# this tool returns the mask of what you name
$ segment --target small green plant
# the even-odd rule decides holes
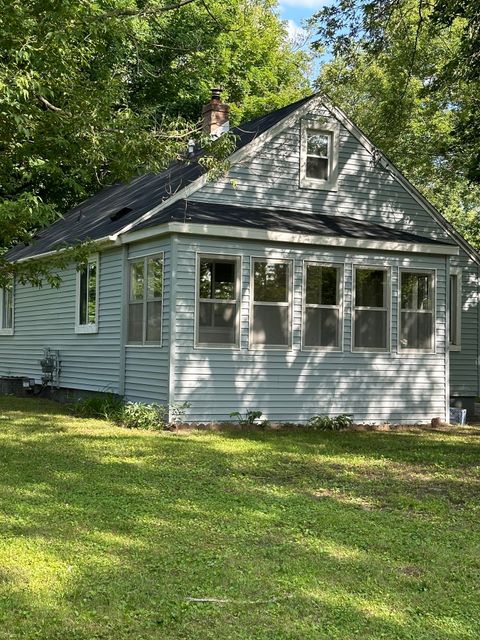
[[[80,417],[105,419],[118,422],[123,412],[123,398],[112,393],[102,393],[100,394],[91,395],[79,400],[72,405],[73,412]]]
[[[250,426],[257,425],[264,426],[267,421],[259,421],[264,412],[257,410],[246,410],[244,414],[238,411],[230,412],[229,416],[238,420],[238,423],[243,426]]]
[[[164,405],[152,403],[148,404],[144,402],[127,402],[123,408],[121,423],[129,429],[163,429],[167,426],[168,418],[168,410]]]
[[[152,430],[160,430],[165,429],[168,423],[168,407],[154,403],[149,404],[138,402],[127,402],[124,406],[120,421],[122,425],[128,428],[134,428]]]
[[[182,421],[186,411],[190,406],[190,402],[185,402],[181,404],[174,404],[167,406],[155,403],[127,402],[123,407],[120,421],[122,425],[128,428],[134,428],[152,430],[158,430],[167,429],[170,424],[175,424]],[[169,423],[169,412],[171,419]]]
[[[191,406],[189,402],[185,400],[185,402],[178,404],[177,403],[169,405],[170,413],[171,421],[170,419],[171,424],[175,424],[179,423],[183,421],[187,410]]]
[[[353,421],[351,417],[345,414],[343,414],[333,417],[325,415],[318,415],[314,416],[308,420],[307,425],[314,430],[329,430],[333,431],[349,427]]]

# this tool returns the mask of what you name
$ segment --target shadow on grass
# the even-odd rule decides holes
[[[2,626],[14,637],[77,638],[298,638],[457,638],[478,637],[475,605],[471,597],[479,564],[475,541],[475,493],[479,483],[472,466],[479,446],[438,436],[387,434],[238,433],[184,435],[136,433],[101,426],[93,433],[75,432],[64,416],[63,432],[53,432],[46,413],[45,429],[33,430],[21,421],[0,444],[3,472],[0,481],[4,561],[0,581]],[[224,604],[190,603],[188,597],[227,598]]]

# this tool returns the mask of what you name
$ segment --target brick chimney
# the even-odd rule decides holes
[[[203,125],[202,130],[213,139],[220,137],[225,132],[229,130],[229,122],[228,118],[229,112],[229,105],[221,102],[221,89],[216,88],[212,90],[211,99],[209,103],[203,106],[202,111]]]

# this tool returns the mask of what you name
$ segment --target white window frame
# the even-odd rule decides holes
[[[461,351],[461,335],[462,313],[462,271],[461,267],[450,267],[450,272],[448,286],[450,291],[450,277],[453,276],[457,278],[457,291],[456,300],[451,300],[449,295],[449,314],[450,312],[450,308],[455,308],[457,316],[457,322],[455,342],[450,342],[450,328],[449,331],[449,347],[450,351]],[[449,318],[449,326],[450,324],[450,316]]]
[[[4,296],[5,288],[0,288],[0,335],[5,336],[14,335],[15,309],[15,283],[13,277],[11,280],[11,288],[12,310],[12,323],[11,327],[6,327],[3,325],[4,309]]]
[[[398,283],[397,322],[397,331],[398,335],[397,340],[397,351],[400,353],[436,353],[436,291],[437,273],[435,269],[427,269],[403,267],[399,269]],[[411,311],[415,313],[432,313],[432,347],[429,349],[424,349],[403,347],[401,343],[401,315],[402,311],[401,300],[401,293],[402,273],[409,273],[421,275],[427,275],[432,276],[432,311],[423,310]]]
[[[259,350],[288,351],[292,350],[293,330],[292,332],[293,309],[293,259],[272,258],[267,256],[251,256],[250,263],[250,299],[249,322],[249,350]],[[259,345],[253,343],[253,329],[254,309],[255,305],[262,306],[282,306],[288,308],[288,345]],[[288,268],[287,281],[287,302],[259,302],[254,301],[254,265],[256,261],[277,264],[287,264]]]
[[[242,293],[241,289],[242,277],[242,256],[237,254],[225,254],[197,252],[196,257],[195,282],[195,308],[194,331],[194,349],[239,349],[241,344],[241,325],[240,321],[241,317],[241,303]],[[198,339],[199,331],[199,308],[200,302],[223,303],[234,303],[237,305],[236,310],[235,327],[236,331],[236,343],[200,343]],[[221,261],[234,261],[236,264],[236,275],[235,280],[236,300],[214,299],[200,299],[199,285],[200,263],[201,259],[207,259]]]
[[[302,351],[330,351],[343,352],[344,348],[344,263],[324,262],[312,260],[304,260],[303,263],[302,312],[302,326],[301,330],[302,338]],[[313,346],[305,345],[305,334],[306,312],[307,308],[321,308],[338,309],[339,315],[339,347],[319,346]],[[337,299],[340,301],[338,305],[306,304],[307,282],[307,267],[311,265],[325,267],[334,267],[339,269],[339,275],[337,289]]]
[[[96,288],[95,321],[94,323],[82,324],[80,321],[80,301],[81,279],[81,275],[84,268],[77,270],[76,278],[75,321],[75,333],[80,334],[89,334],[98,333],[99,303],[100,262],[98,252],[89,257],[87,261],[87,265],[95,264],[96,270]],[[87,283],[87,292],[88,290],[88,281]]]
[[[157,252],[128,257],[127,264],[127,286],[126,307],[125,311],[126,315],[126,347],[154,347],[158,348],[163,346],[163,319],[165,304],[165,268],[164,251]],[[149,301],[148,296],[148,259],[160,259],[162,266],[162,297],[161,295],[162,308],[160,320],[160,341],[146,341],[147,321],[147,306]],[[142,305],[143,312],[142,317],[142,342],[129,342],[128,337],[128,329],[130,302],[131,272],[131,263],[144,261],[144,272],[145,276],[144,289],[144,296],[142,302],[136,302]]]
[[[301,188],[336,191],[338,178],[338,164],[339,132],[340,128],[338,123],[329,121],[325,122],[317,120],[301,120],[300,151],[299,184]],[[328,176],[327,180],[308,177],[306,171],[307,167],[308,133],[310,131],[328,136]]]
[[[388,353],[392,351],[391,339],[392,335],[392,297],[391,274],[391,266],[368,264],[352,264],[352,290],[351,323],[351,348],[352,352]],[[386,348],[370,347],[355,347],[355,313],[357,309],[362,310],[381,310],[387,312],[386,331]],[[385,271],[387,275],[386,280],[386,295],[385,295],[387,306],[382,308],[378,307],[357,307],[355,303],[356,297],[356,270],[372,270]]]

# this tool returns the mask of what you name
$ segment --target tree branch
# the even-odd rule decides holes
[[[176,4],[166,5],[166,6],[140,10],[136,9],[117,9],[105,12],[94,16],[90,16],[87,20],[100,20],[113,18],[136,17],[142,18],[159,13],[165,13],[171,11],[177,10],[187,5],[197,1],[198,0],[183,0]]]
[[[54,112],[61,112],[64,111],[60,108],[55,106],[42,96],[38,96],[38,98],[43,105],[48,109]]]

